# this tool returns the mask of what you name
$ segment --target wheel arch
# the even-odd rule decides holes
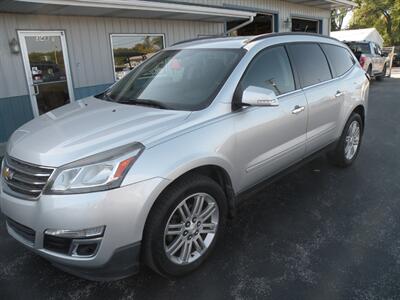
[[[362,123],[363,129],[365,125],[365,107],[361,104],[357,106],[353,109],[353,110],[348,117],[349,117],[354,113],[358,113],[361,117],[362,121],[363,125]]]
[[[159,197],[172,185],[177,181],[186,176],[193,174],[198,174],[206,176],[218,183],[223,190],[225,194],[227,200],[227,204],[229,209],[229,214],[232,216],[234,213],[236,204],[235,197],[235,190],[231,174],[228,170],[231,170],[226,163],[222,163],[219,161],[215,161],[207,163],[198,161],[199,162],[192,162],[188,165],[182,166],[177,170],[176,170],[167,177],[170,181],[168,185],[163,189],[157,198],[154,202],[152,206],[153,206]]]

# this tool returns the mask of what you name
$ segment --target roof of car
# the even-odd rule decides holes
[[[293,41],[297,40],[302,41],[332,41],[335,43],[341,42],[336,39],[331,37],[318,34],[308,33],[300,33],[288,32],[286,33],[272,33],[253,36],[227,37],[218,36],[212,37],[205,37],[194,39],[184,41],[176,43],[169,48],[174,49],[190,49],[213,48],[228,48],[237,49],[245,47],[247,45],[268,39],[273,38],[283,38],[288,41]]]

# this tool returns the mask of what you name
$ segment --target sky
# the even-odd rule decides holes
[[[350,13],[349,11],[343,21],[342,28],[342,29],[346,29],[348,26],[352,17],[353,13],[351,10]]]

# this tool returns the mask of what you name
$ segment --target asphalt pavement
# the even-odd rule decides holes
[[[400,299],[400,75],[382,82],[372,82],[366,130],[359,158],[351,168],[343,170],[329,165],[324,158],[319,158],[254,195],[240,207],[236,218],[229,222],[229,227],[210,258],[198,271],[184,278],[173,281],[166,280],[144,267],[139,274],[117,282],[93,282],[80,279],[62,272],[43,259],[24,248],[6,233],[4,216],[0,216],[0,299],[239,299]]]

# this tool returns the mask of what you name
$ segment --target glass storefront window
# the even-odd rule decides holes
[[[146,35],[130,34],[111,34],[111,41],[114,63],[115,81],[119,80],[131,70],[148,58],[154,55],[155,53],[164,48],[164,35],[160,34],[150,34]]]

